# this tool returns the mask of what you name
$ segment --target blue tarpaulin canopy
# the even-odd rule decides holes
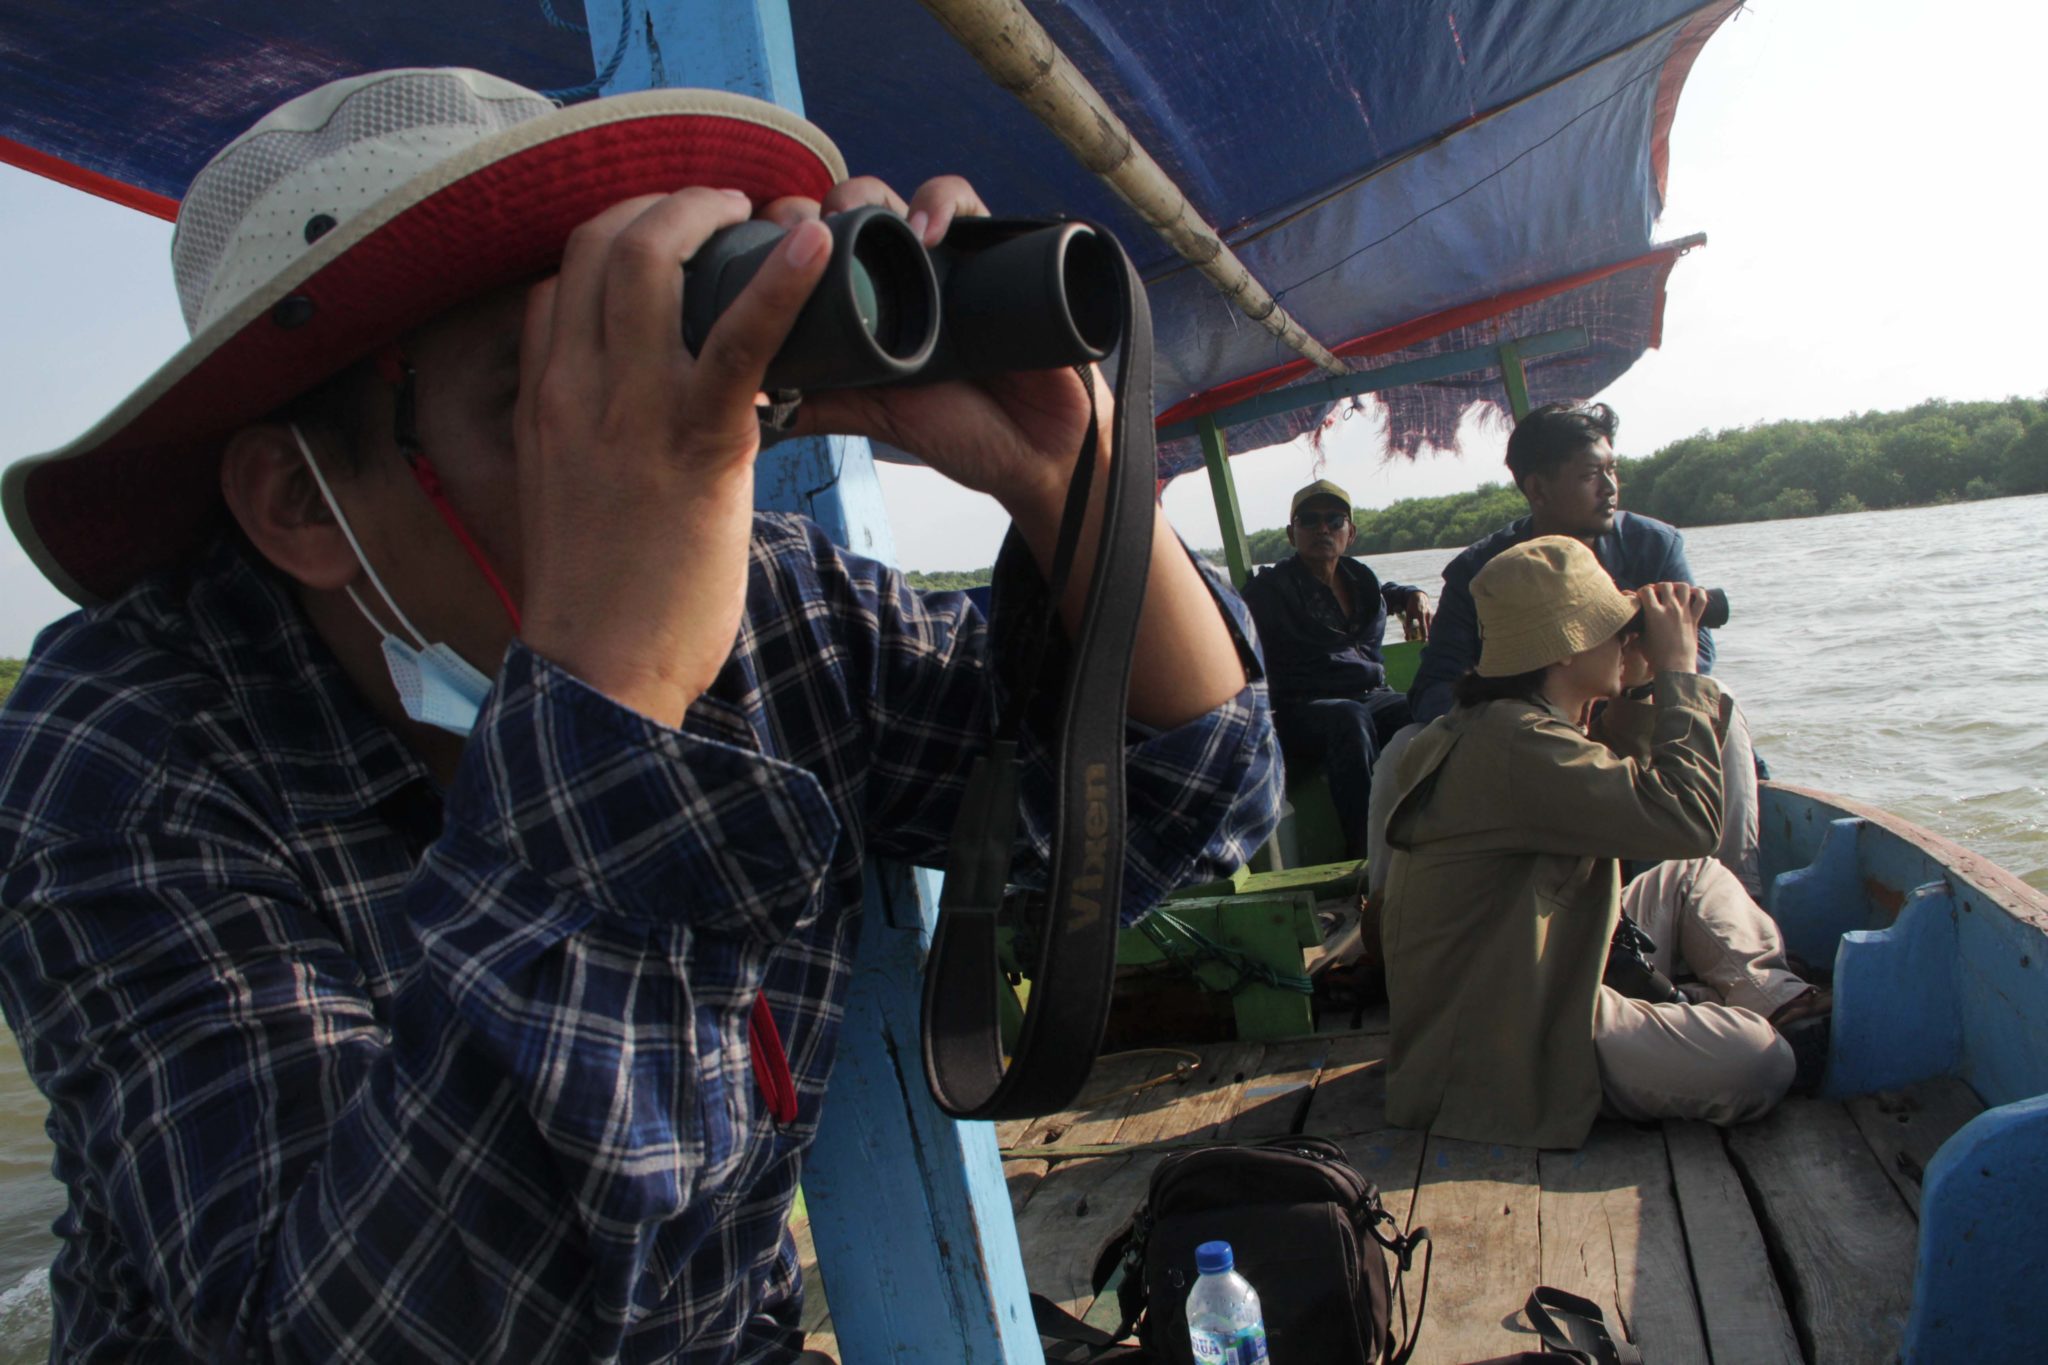
[[[1531,333],[1566,319],[1589,326],[1589,346],[1530,366],[1532,401],[1593,394],[1656,342],[1671,251],[1654,246],[1671,116],[1692,58],[1740,0],[1316,0],[1029,0],[1032,13],[1254,274],[1326,346],[1362,366]],[[130,0],[115,6],[7,0],[0,4],[0,157],[165,216],[209,155],[280,101],[326,80],[380,67],[457,64],[481,67],[572,101],[596,93],[606,52],[687,73],[687,54],[664,53],[610,0],[424,0],[279,5],[273,0]],[[1309,375],[1307,364],[1237,312],[1083,167],[913,0],[790,0],[806,113],[838,142],[852,168],[907,189],[935,172],[962,171],[1000,213],[1068,212],[1113,223],[1148,278],[1159,346],[1158,406],[1176,419]],[[1393,445],[1448,444],[1479,387],[1453,380],[1391,402]],[[1323,419],[1314,411],[1263,423],[1257,436],[1278,440]],[[1162,448],[1164,477],[1199,457],[1186,440]]]

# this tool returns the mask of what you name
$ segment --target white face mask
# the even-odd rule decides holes
[[[405,714],[413,720],[466,738],[472,732],[493,682],[444,643],[429,643],[400,609],[371,566],[302,434],[294,424],[290,429],[326,503],[379,596],[412,639],[411,643],[395,635],[366,608],[352,585],[347,590],[350,600],[381,636],[383,657]]]

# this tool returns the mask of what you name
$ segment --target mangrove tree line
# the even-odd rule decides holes
[[[1902,411],[1866,413],[1822,421],[1785,421],[1687,436],[1647,457],[1621,459],[1622,506],[1684,527],[1798,517],[2048,492],[2048,400],[2011,398],[1976,402],[1927,401]],[[1358,509],[1354,553],[1369,554],[1466,545],[1527,511],[1514,487],[1502,481],[1468,493],[1402,500],[1382,509]],[[1256,531],[1247,538],[1253,563],[1271,562],[1290,553],[1283,529]]]

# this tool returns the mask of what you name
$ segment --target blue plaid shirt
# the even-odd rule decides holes
[[[246,551],[224,547],[184,582],[157,581],[47,631],[0,719],[0,996],[50,1110],[58,1176],[69,1190],[52,1277],[56,1357],[83,1360],[725,1360],[787,1357],[801,1294],[785,1222],[835,1054],[868,855],[938,864],[971,756],[985,743],[997,706],[988,626],[959,594],[916,595],[893,571],[834,549],[809,523],[765,515],[756,524],[746,621],[725,673],[673,731],[620,707],[515,643],[449,791],[365,707],[284,589]],[[1275,819],[1280,776],[1260,684],[1198,721],[1132,741],[1127,918],[1180,882],[1222,875],[1262,839]],[[751,1074],[746,1015],[763,990],[785,1041],[800,1107],[794,1123],[775,1126]],[[1028,727],[1027,837],[1044,853],[1051,776]],[[1002,583],[1038,593],[1035,573],[1008,562]],[[1217,590],[1243,642],[1251,636],[1236,598]]]

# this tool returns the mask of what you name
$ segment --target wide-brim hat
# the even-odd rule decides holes
[[[739,189],[757,204],[790,195],[819,199],[845,176],[844,161],[828,137],[800,117],[760,100],[713,89],[651,90],[560,108],[543,95],[480,71],[408,68],[331,82],[282,106],[226,147],[196,176],[179,210],[172,262],[191,340],[109,415],[69,446],[15,463],[0,480],[6,519],[34,562],[67,596],[88,605],[116,596],[145,575],[186,561],[219,526],[218,458],[224,438],[457,304],[501,286],[544,276],[558,264],[568,233],[610,205],[635,196],[699,186]]]
[[[1635,616],[1639,605],[1617,587],[1592,551],[1576,538],[1549,535],[1513,545],[1489,560],[1471,580],[1471,592],[1480,627],[1481,653],[1475,672],[1486,678],[1509,677],[1547,667],[1610,639]]]

